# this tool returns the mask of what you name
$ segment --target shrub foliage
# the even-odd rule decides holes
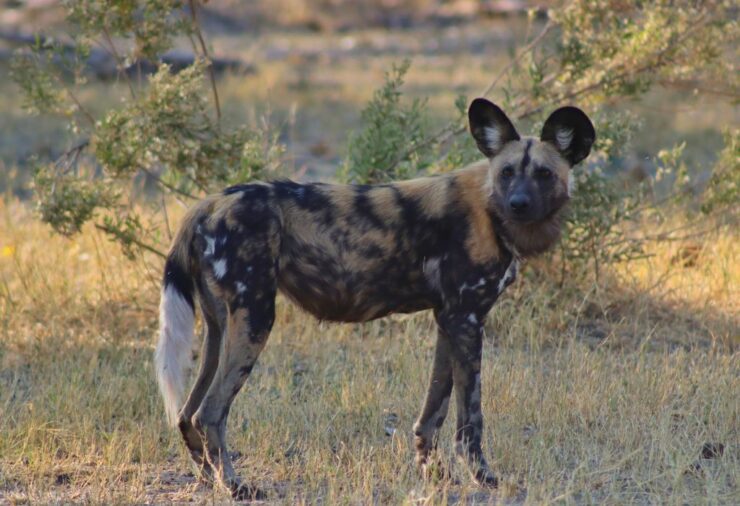
[[[19,53],[13,65],[13,77],[24,92],[24,104],[30,113],[62,115],[83,142],[55,163],[38,166],[35,179],[36,199],[41,218],[61,234],[74,234],[88,220],[122,244],[131,257],[144,250],[161,253],[166,239],[157,225],[144,225],[135,205],[141,188],[179,198],[197,197],[234,182],[262,178],[281,163],[282,148],[273,133],[241,127],[227,128],[220,120],[218,93],[197,21],[198,2],[172,0],[67,0],[68,21],[75,27],[74,50],[40,39],[32,51]],[[713,80],[737,89],[737,76],[726,56],[727,45],[738,39],[738,26],[729,1],[576,0],[550,9],[546,23],[514,56],[482,95],[494,94],[509,115],[539,125],[554,106],[576,102],[594,117],[599,138],[590,162],[576,168],[577,196],[573,203],[560,256],[564,271],[590,263],[598,275],[599,265],[641,256],[640,241],[627,239],[631,221],[647,209],[668,203],[694,184],[680,164],[680,150],[665,151],[658,161],[660,177],[670,173],[676,190],[657,200],[650,187],[625,190],[614,176],[614,163],[638,125],[636,119],[613,111],[616,101],[638,98],[657,85]],[[339,174],[343,179],[366,184],[456,168],[479,156],[465,131],[466,97],[459,97],[455,104],[456,117],[439,131],[431,132],[425,100],[405,97],[402,89],[409,62],[392,67],[384,83],[363,110],[360,130],[349,135],[348,153]],[[119,107],[94,116],[77,96],[87,79],[83,65],[96,44],[114,55],[129,94]],[[733,206],[738,196],[738,135],[736,130],[726,133],[726,145],[708,182],[701,209],[707,213]],[[194,65],[176,74],[163,63],[146,84],[132,77],[129,63],[141,58],[154,62],[183,34],[201,49]],[[166,215],[166,198],[149,198],[162,210]],[[127,43],[125,52],[113,42],[114,37]]]

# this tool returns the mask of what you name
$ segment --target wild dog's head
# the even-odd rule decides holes
[[[512,237],[525,250],[538,253],[550,246],[559,235],[559,212],[570,198],[570,169],[588,156],[595,137],[594,127],[584,112],[574,107],[563,107],[552,113],[544,124],[539,139],[520,137],[510,120],[500,108],[486,99],[478,98],[472,102],[468,112],[471,132],[480,150],[490,161],[488,189],[491,208],[510,230]]]

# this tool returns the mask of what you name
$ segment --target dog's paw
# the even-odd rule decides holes
[[[267,499],[267,494],[262,490],[256,487],[242,484],[232,489],[232,496],[234,500],[248,502],[259,501],[263,501]]]
[[[419,469],[422,477],[425,481],[436,484],[441,482],[445,482],[453,480],[451,473],[448,467],[443,464],[440,459],[435,459],[419,464]]]
[[[498,478],[488,469],[484,468],[480,468],[475,472],[474,476],[474,480],[478,485],[489,488],[498,488],[499,484]]]

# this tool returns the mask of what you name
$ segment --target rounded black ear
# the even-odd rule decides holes
[[[542,141],[552,143],[572,167],[588,156],[596,137],[594,128],[588,116],[581,110],[575,107],[567,106],[558,109],[552,113],[546,121],[542,129],[541,136]]]
[[[469,107],[468,115],[471,133],[475,140],[480,151],[490,159],[500,152],[506,143],[520,139],[519,135],[511,122],[503,111],[493,103],[483,98],[476,98]]]

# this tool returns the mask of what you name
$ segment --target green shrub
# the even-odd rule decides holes
[[[705,213],[710,213],[717,208],[728,208],[732,209],[737,219],[738,205],[740,198],[740,129],[727,129],[724,135],[725,145],[714,168],[703,200],[701,209]]]
[[[384,182],[407,178],[426,168],[432,160],[432,153],[428,146],[419,146],[428,136],[428,123],[425,100],[413,99],[409,105],[403,104],[401,87],[411,62],[407,60],[393,68],[386,76],[384,85],[374,93],[373,97],[365,107],[361,116],[362,126],[360,131],[349,136],[348,155],[342,170],[343,178],[353,182],[366,183]]]
[[[23,92],[28,112],[60,115],[69,121],[71,131],[85,140],[80,146],[89,147],[93,158],[80,156],[81,149],[73,149],[56,162],[37,168],[34,181],[35,195],[41,219],[66,236],[78,232],[84,223],[91,221],[124,248],[124,253],[133,258],[141,250],[162,254],[168,240],[156,226],[144,225],[133,204],[142,193],[142,172],[153,183],[154,191],[183,198],[196,198],[231,184],[264,177],[266,171],[278,166],[283,150],[271,132],[221,125],[217,93],[204,45],[194,64],[176,74],[165,64],[161,64],[145,84],[135,83],[123,69],[124,65],[141,58],[156,62],[158,56],[170,48],[175,35],[185,34],[202,39],[195,16],[186,17],[182,2],[173,0],[70,0],[65,3],[69,23],[75,27],[74,50],[50,41],[36,44],[32,51],[19,53],[12,65],[13,77]],[[120,106],[103,113],[100,119],[93,116],[77,97],[85,81],[85,60],[95,45],[112,54],[130,93]],[[122,54],[113,43],[111,36],[132,40],[131,50]],[[166,213],[166,199],[149,199],[160,206],[161,214]],[[209,83],[214,101],[208,100]],[[190,2],[190,8],[197,8],[196,2]]]

